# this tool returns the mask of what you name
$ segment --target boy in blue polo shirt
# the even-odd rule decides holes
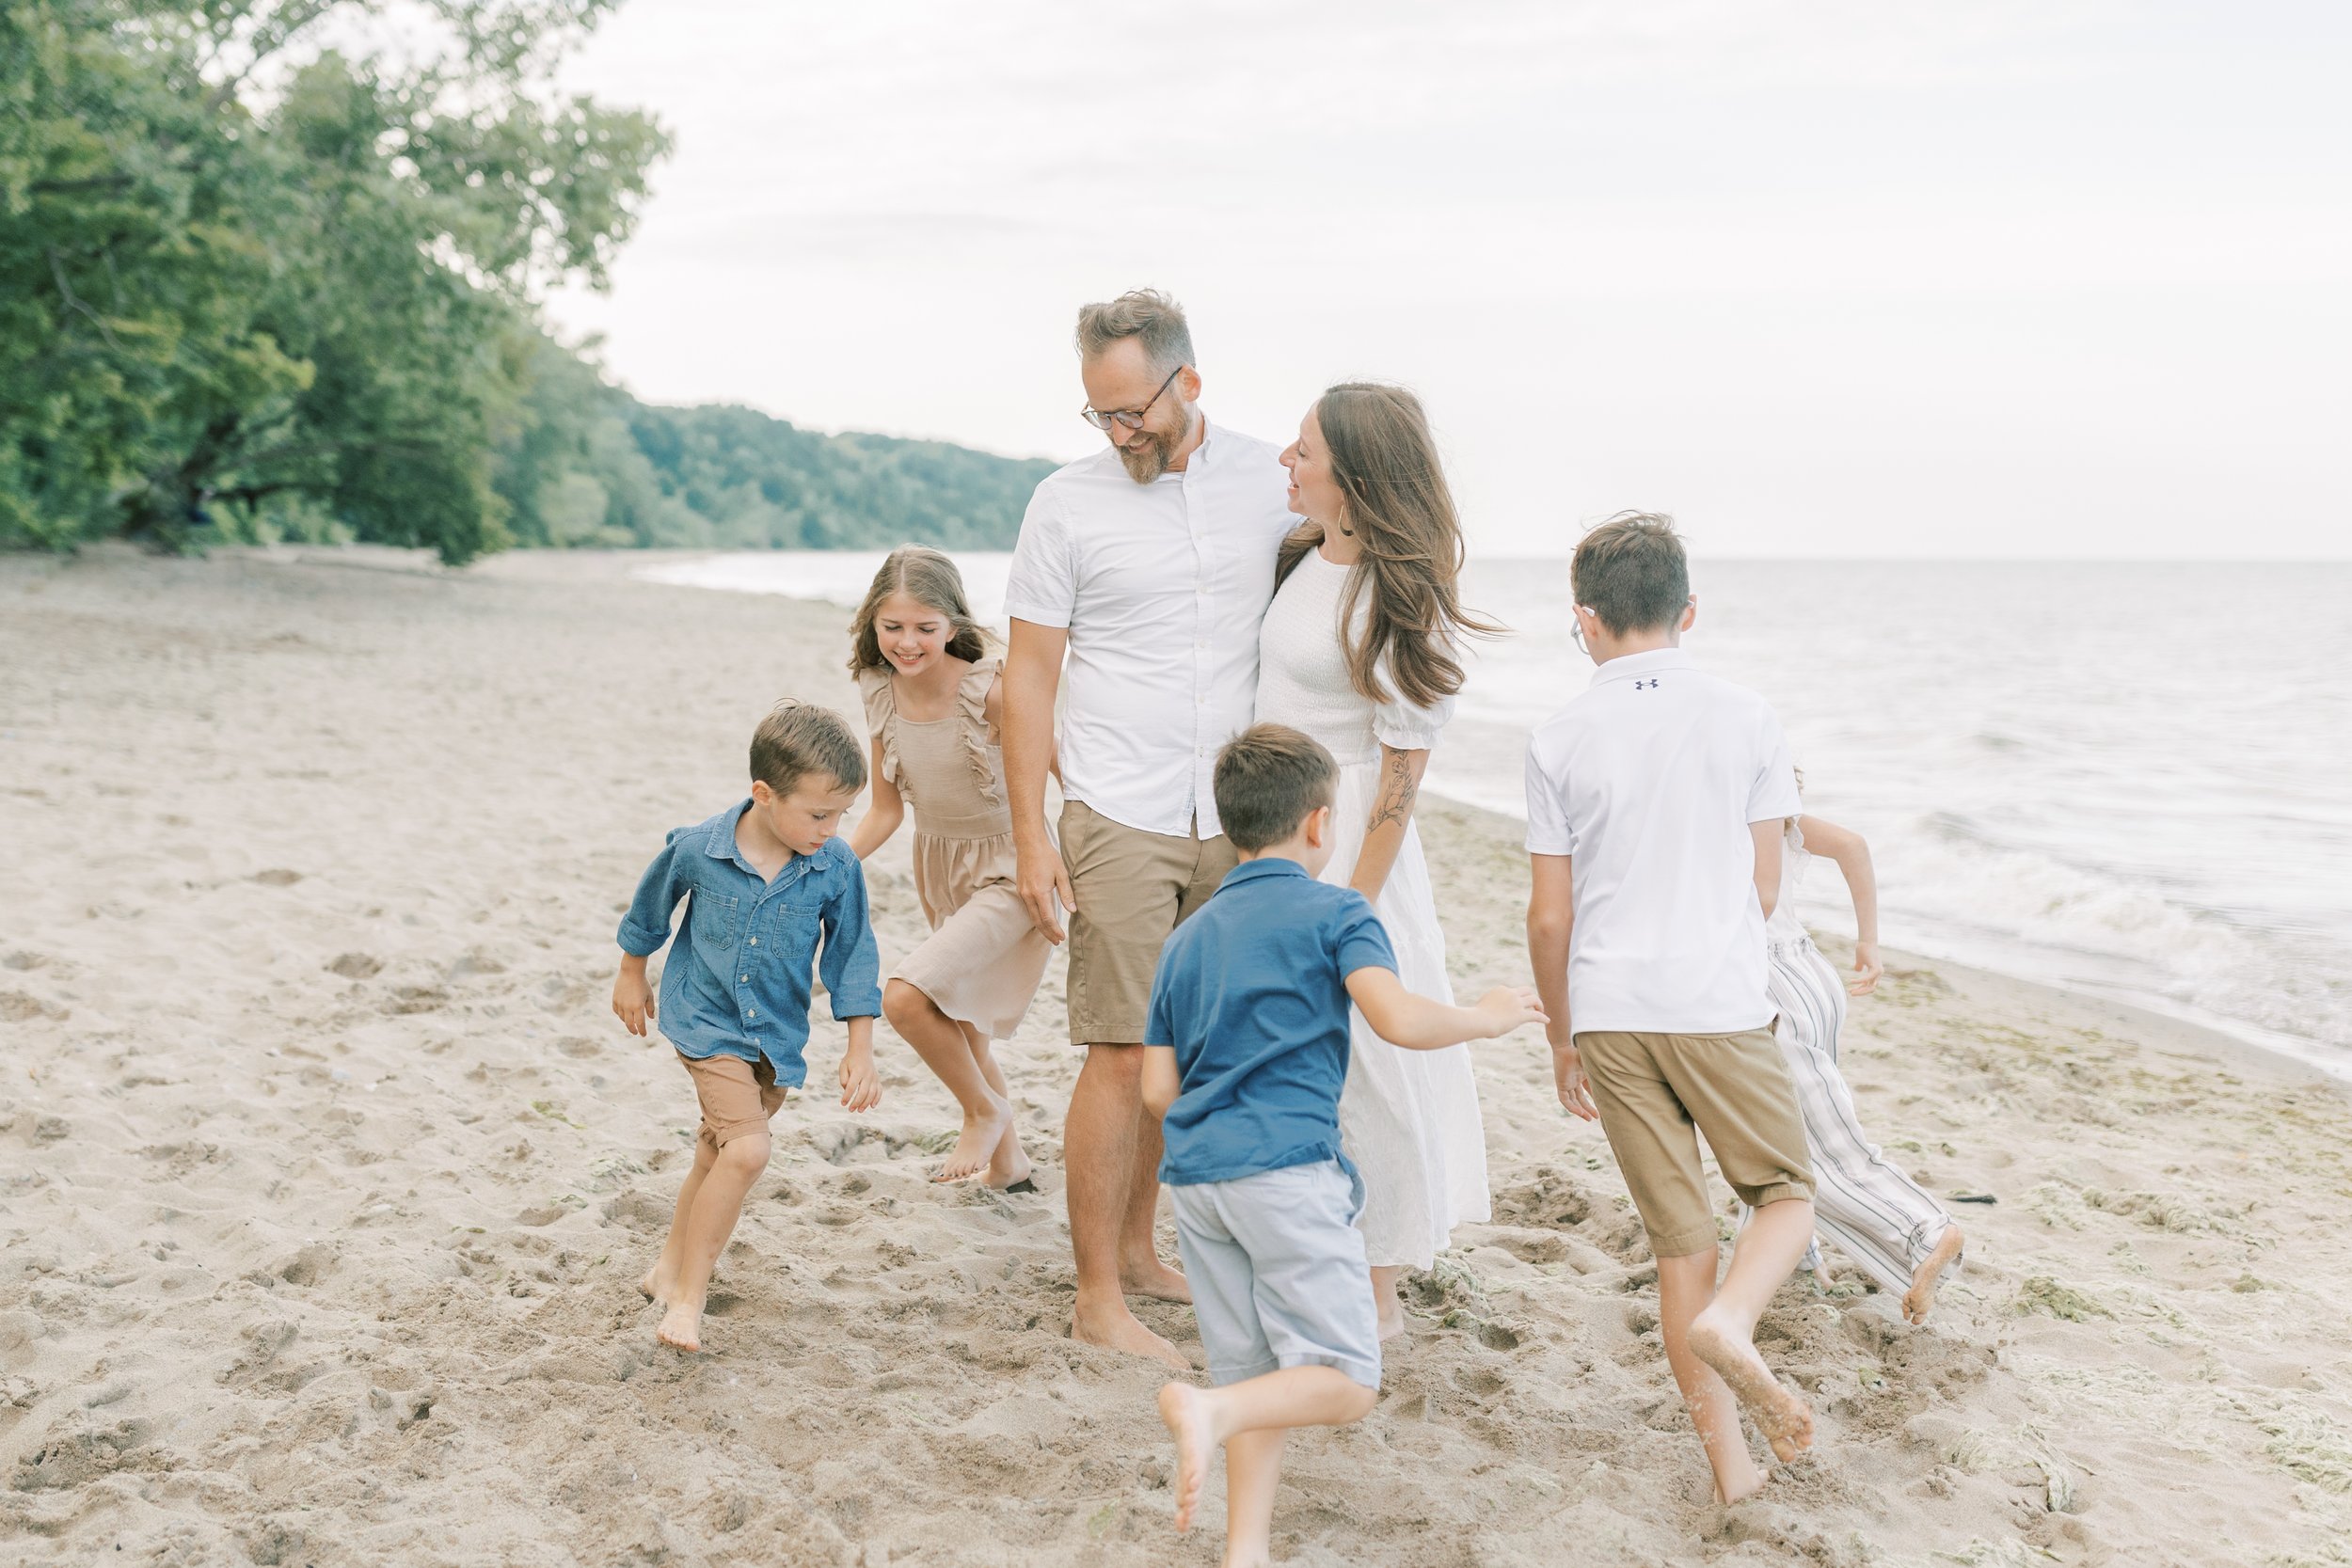
[[[826,707],[787,700],[758,726],[750,748],[751,797],[700,824],[675,830],[644,873],[616,937],[624,954],[612,1005],[628,1031],[644,1037],[655,1017],[695,1086],[701,1115],[694,1163],[682,1187],[663,1252],[639,1288],[664,1310],[656,1338],[679,1350],[696,1352],[709,1275],[771,1150],[769,1121],[803,1079],[814,965],[849,1036],[839,1073],[844,1108],[867,1110],[882,1098],[870,1051],[873,1018],[882,1011],[878,958],[860,862],[835,833],[866,779],[865,746],[846,721]],[[682,898],[687,904],[662,976],[658,1007],[646,979],[646,959],[672,941],[669,922]]]
[[[1226,1449],[1229,1565],[1265,1563],[1283,1437],[1291,1426],[1352,1424],[1372,1410],[1380,1379],[1380,1349],[1363,1243],[1354,1224],[1363,1192],[1342,1150],[1337,1109],[1348,1065],[1350,999],[1379,1036],[1405,1049],[1436,1050],[1544,1021],[1533,990],[1498,988],[1466,1009],[1408,993],[1397,978],[1389,940],[1371,906],[1358,892],[1316,880],[1331,856],[1335,763],[1321,745],[1293,728],[1259,723],[1225,747],[1213,773],[1217,814],[1242,862],[1164,947],[1152,992],[1142,1070],[1145,1105],[1165,1121],[1161,1181],[1168,1187],[1214,1389],[1169,1382],[1159,1394],[1160,1411],[1178,1446],[1175,1526],[1188,1529],[1213,1451]]]

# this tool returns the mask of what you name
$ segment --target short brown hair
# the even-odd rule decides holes
[[[788,794],[803,777],[820,772],[831,776],[842,791],[855,793],[866,783],[865,747],[848,721],[829,707],[787,698],[777,704],[756,728],[750,749],[750,776],[780,794]]]
[[[1180,366],[1196,366],[1193,342],[1183,309],[1173,297],[1154,289],[1130,291],[1112,301],[1083,306],[1078,314],[1075,337],[1081,357],[1089,360],[1121,339],[1137,339],[1152,372],[1169,375]]]
[[[1289,726],[1260,722],[1244,731],[1221,750],[1214,770],[1214,794],[1224,834],[1238,849],[1254,852],[1288,838],[1314,810],[1333,805],[1337,768],[1329,752],[1315,739]]]
[[[1611,635],[1619,636],[1675,625],[1690,596],[1687,557],[1671,517],[1662,515],[1629,511],[1616,515],[1590,530],[1578,544],[1571,563],[1571,586],[1577,604],[1592,610]]]

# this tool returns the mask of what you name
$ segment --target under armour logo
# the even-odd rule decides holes
[[[1647,689],[1656,689],[1661,683],[1659,678],[1653,677],[1646,680],[1637,679],[1634,689],[1638,690]]]

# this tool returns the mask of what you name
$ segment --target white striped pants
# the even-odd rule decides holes
[[[1837,1062],[1838,1035],[1847,1012],[1847,994],[1839,976],[1808,938],[1772,942],[1770,948],[1770,996],[1778,1015],[1775,1030],[1797,1095],[1811,1151],[1817,1227],[1890,1293],[1908,1291],[1916,1271],[1954,1222],[1939,1204],[1867,1139]]]

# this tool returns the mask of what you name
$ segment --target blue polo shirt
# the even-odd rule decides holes
[[[735,842],[735,826],[751,802],[748,799],[702,823],[675,831],[645,871],[616,935],[625,953],[648,957],[672,941],[671,919],[682,898],[687,907],[660,980],[657,1025],[683,1055],[699,1059],[721,1054],[773,1064],[778,1084],[796,1086],[804,1083],[812,966],[819,971],[836,1021],[880,1014],[879,953],[870,925],[863,866],[842,838],[830,839],[815,855],[793,854],[771,882],[749,864]]]
[[[1344,980],[1359,968],[1396,969],[1389,939],[1371,905],[1359,892],[1316,881],[1294,860],[1268,858],[1247,862],[1229,873],[1208,903],[1175,930],[1162,951],[1152,989],[1144,1043],[1174,1048],[1182,1092],[1166,1114],[1161,1180],[1173,1186],[1225,1181],[1321,1160],[1343,1160],[1337,1110],[1349,1062],[1350,1004]]]

